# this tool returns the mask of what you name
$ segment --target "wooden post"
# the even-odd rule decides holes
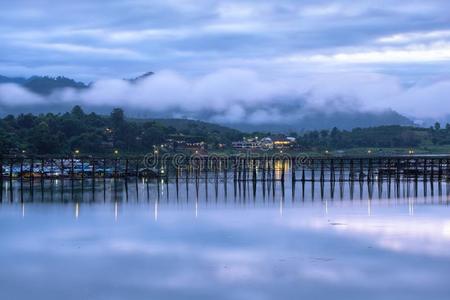
[[[275,167],[276,163],[275,161],[275,157],[272,157],[272,181],[275,181]]]
[[[446,161],[446,165],[445,176],[447,181],[449,180],[450,170],[450,161],[447,157]]]
[[[96,163],[95,158],[92,158],[91,162],[92,166],[92,195],[92,201],[95,201],[95,197],[96,179]]]
[[[136,178],[139,178],[139,160],[137,157],[136,159],[135,174]]]
[[[252,164],[252,178],[253,182],[256,182],[257,178],[256,166],[256,162],[254,158],[253,157]]]
[[[349,175],[349,179],[352,183],[354,179],[354,163],[353,159],[350,159],[350,164]]]
[[[81,167],[82,165],[81,174],[81,178],[83,182],[84,179],[84,174],[85,176],[84,171],[84,160],[82,157],[81,162]]]
[[[423,161],[423,179],[425,183],[427,180],[427,171],[428,169],[427,164],[427,160],[426,157]]]
[[[23,184],[23,159],[24,161],[23,157],[20,162],[20,175],[21,189],[24,187],[22,186]]]
[[[330,181],[333,182],[335,181],[335,175],[334,160],[332,157],[330,160]]]
[[[61,167],[61,178],[64,179],[65,174],[64,176],[65,167],[64,164],[64,159],[62,158],[60,159]],[[62,181],[63,184],[63,180]]]
[[[439,162],[438,171],[438,180],[441,181],[442,179],[442,159],[439,159],[438,164]]]
[[[382,177],[380,173],[380,168],[382,167],[383,163],[383,159],[381,158],[379,158],[377,164],[377,176],[379,184],[380,189],[382,187],[380,187],[382,180],[383,182]]]
[[[33,176],[34,178],[34,167],[33,163],[34,161],[33,162],[33,157],[31,157],[30,162],[30,181],[31,183]]]
[[[291,159],[291,166],[292,178],[292,182],[295,183],[296,179],[296,159],[297,158],[293,157]]]
[[[359,177],[359,181],[362,181],[364,177],[363,166],[363,160],[361,157],[360,162],[360,168]]]
[[[432,159],[430,160],[431,164],[431,168],[430,177],[430,181],[433,182],[434,178],[434,159]]]
[[[205,183],[207,184],[208,179],[209,163],[209,156],[206,156],[205,160],[207,160],[203,163],[201,159],[200,162],[202,166],[203,164],[205,175]]]
[[[228,167],[229,163],[228,158],[224,158],[223,172],[224,180],[224,185],[225,201],[227,197],[227,195],[228,177],[227,173],[228,171]]]
[[[242,159],[244,160],[243,165],[243,181],[246,182],[247,180],[247,158]]]
[[[95,158],[93,158],[91,164],[92,162],[92,175],[93,181],[95,184],[96,174],[96,163]]]
[[[31,157],[30,162],[30,192],[33,193],[34,179],[34,162],[33,157]]]
[[[400,159],[397,159],[396,162],[396,180],[397,182],[400,181],[400,174],[401,170],[400,165]]]
[[[73,182],[74,176],[74,159],[72,155],[71,160],[71,178]],[[42,165],[43,167],[43,163],[42,161]]]
[[[9,162],[10,163],[9,174],[10,188],[10,190],[12,185],[13,169],[13,161],[11,158]]]
[[[321,159],[320,162],[320,182],[323,182],[324,180],[324,159]]]
[[[262,180],[264,184],[266,180],[266,158],[265,156],[262,160]],[[264,188],[263,191],[264,193]]]
[[[302,165],[302,176],[301,181],[304,183],[306,181],[305,174],[305,167],[303,163]]]
[[[237,168],[238,168],[237,162],[237,158],[235,157],[233,157],[233,161],[232,165],[233,169],[233,180],[235,183],[238,179],[237,176],[238,172]]]
[[[3,170],[3,158],[0,154],[0,173],[1,171],[0,178],[0,203],[3,202],[3,175],[4,177]]]
[[[41,173],[40,181],[41,187],[41,196],[43,200],[44,196],[43,198],[44,182],[44,164],[45,162],[43,158],[41,160],[40,174]]]
[[[419,162],[417,158],[415,160],[415,180],[417,183],[418,179],[419,165]]]
[[[373,169],[372,171],[373,163],[373,162],[371,158],[369,158],[368,163],[367,181],[368,179],[369,183],[372,179],[372,177],[373,173],[372,175]]]

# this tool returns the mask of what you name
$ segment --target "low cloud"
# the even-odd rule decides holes
[[[122,107],[128,111],[153,113],[162,116],[182,116],[205,119],[223,123],[287,123],[300,118],[311,110],[329,113],[350,111],[375,112],[390,109],[413,118],[442,118],[450,114],[450,108],[447,104],[447,98],[450,93],[450,80],[406,86],[397,77],[373,73],[345,73],[325,74],[296,77],[277,77],[243,69],[225,69],[202,76],[187,76],[171,71],[163,71],[134,83],[119,79],[109,79],[96,81],[89,89],[83,90],[65,89],[57,91],[47,97],[38,96],[21,87],[11,84],[0,84],[0,106],[6,109],[13,108],[18,110],[25,106],[62,105],[69,106],[79,104],[94,110],[115,107]]]
[[[47,100],[15,84],[0,84],[0,105],[7,107],[18,107],[26,105],[35,105],[44,104]]]

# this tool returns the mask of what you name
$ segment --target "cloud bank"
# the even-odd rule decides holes
[[[89,89],[83,90],[65,89],[56,91],[48,97],[38,96],[14,84],[0,84],[0,105],[4,108],[18,108],[27,106],[80,105],[95,109],[101,108],[122,107],[129,111],[148,112],[154,114],[174,117],[178,116],[207,119],[223,123],[288,123],[300,118],[311,111],[331,112],[379,112],[390,109],[414,119],[427,118],[443,118],[450,114],[449,96],[450,92],[450,80],[421,83],[406,86],[397,76],[373,73],[342,73],[287,77],[279,77],[268,74],[263,74],[247,69],[224,69],[201,76],[188,76],[172,71],[164,71],[134,83],[119,79],[106,79],[95,82]]]
[[[333,72],[338,69],[353,72],[395,73],[402,78],[412,76],[416,79],[443,74],[448,77],[447,71],[450,66],[450,36],[448,14],[450,3],[438,0],[421,1],[383,0],[378,1],[322,0],[246,0],[242,1],[198,0],[175,1],[171,0],[110,0],[107,5],[101,0],[80,0],[75,2],[43,0],[18,0],[3,3],[0,24],[0,38],[2,42],[0,66],[1,74],[12,76],[29,76],[37,74],[46,74],[56,76],[62,74],[80,80],[91,81],[110,76],[131,77],[150,70],[158,72],[169,69],[194,75],[205,75],[219,69],[234,68],[248,68],[266,72],[302,72],[316,73]]]
[[[16,86],[0,86],[0,103],[5,110],[16,107],[32,106],[39,107],[79,104],[96,108],[119,106],[136,111],[147,111],[163,115],[202,117],[213,121],[234,123],[289,122],[313,110],[329,112],[350,110],[373,111],[392,109],[412,118],[443,118],[450,114],[448,107],[450,55],[449,3],[441,0],[382,0],[378,1],[322,0],[229,0],[225,1],[215,0],[110,0],[107,5],[101,0],[80,0],[75,2],[43,0],[17,0],[2,4],[2,17],[0,21],[0,74],[9,76],[62,75],[96,84],[89,90],[80,92],[71,90],[60,91],[46,98],[35,95]],[[130,78],[152,70],[156,75],[135,85],[114,78]]]

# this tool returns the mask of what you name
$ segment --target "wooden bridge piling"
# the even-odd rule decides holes
[[[316,157],[310,159],[311,165],[299,164],[298,158],[285,155],[276,158],[251,156],[245,157],[241,156],[229,158],[217,157],[201,157],[199,166],[193,168],[195,172],[188,172],[192,166],[187,161],[185,165],[174,167],[170,162],[170,156],[165,157],[158,165],[159,170],[154,174],[165,179],[166,187],[172,177],[177,185],[184,170],[186,175],[186,181],[193,177],[197,180],[204,178],[207,182],[212,173],[216,189],[220,180],[227,181],[228,163],[232,161],[233,180],[238,182],[244,189],[244,194],[250,195],[252,188],[245,183],[252,181],[253,185],[262,180],[266,188],[266,183],[281,182],[282,186],[290,176],[293,189],[297,181],[305,182],[319,180],[320,185],[329,180],[331,189],[336,181],[340,182],[357,180],[377,184],[387,179],[388,183],[394,176],[395,182],[424,181],[430,184],[431,194],[440,187],[434,187],[433,182],[450,181],[450,172],[449,157],[445,156],[437,157],[417,156],[363,157]],[[1,183],[5,180],[12,182],[17,178],[21,191],[27,191],[28,182],[32,193],[35,178],[39,178],[42,186],[47,179],[61,179],[63,185],[65,180],[70,179],[73,186],[73,180],[81,179],[81,187],[84,188],[84,180],[94,190],[98,177],[103,178],[104,185],[107,177],[117,179],[122,178],[126,181],[132,178],[137,182],[138,178],[147,176],[140,171],[140,160],[135,157],[117,157],[107,158],[73,156],[66,158],[61,157],[49,158],[20,156],[16,157],[2,158],[0,162],[3,172]],[[318,170],[320,177],[314,177]],[[273,184],[267,188],[275,188]]]

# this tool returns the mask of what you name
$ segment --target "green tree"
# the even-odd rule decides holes
[[[434,126],[434,128],[437,132],[438,131],[441,129],[441,126],[439,122],[436,122]]]
[[[81,107],[78,105],[77,105],[73,107],[71,111],[71,115],[76,118],[81,119],[85,116],[85,114]]]

